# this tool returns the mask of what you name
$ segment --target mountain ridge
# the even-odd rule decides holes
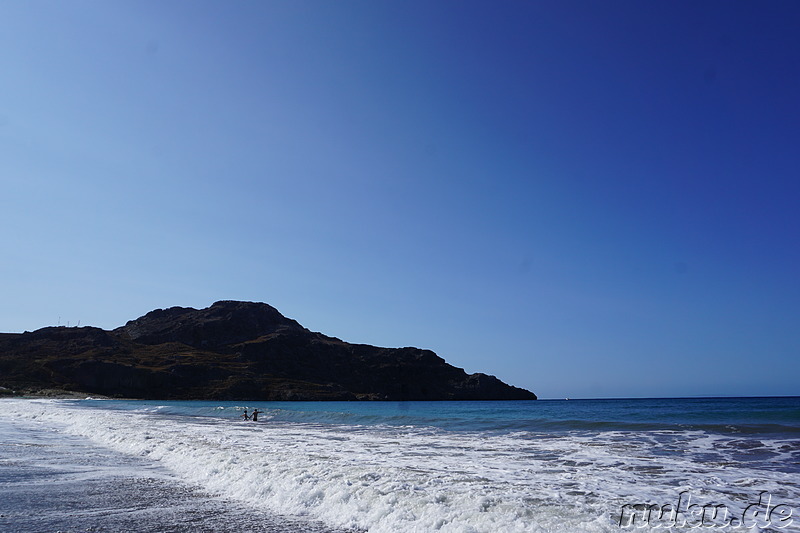
[[[310,330],[266,303],[221,300],[206,308],[176,307],[157,309],[112,330],[89,327],[45,327],[33,332],[0,334],[0,387],[11,390],[59,389],[119,397],[162,399],[276,400],[484,400],[537,399],[532,392],[506,384],[493,376],[481,373],[470,374],[451,365],[432,351],[413,347],[389,348],[350,343]]]

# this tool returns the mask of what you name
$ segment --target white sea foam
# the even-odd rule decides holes
[[[621,505],[642,502],[668,504],[682,491],[690,491],[697,498],[724,503],[738,512],[761,491],[768,491],[787,504],[800,502],[800,490],[789,474],[744,466],[731,458],[730,439],[698,432],[632,434],[620,432],[545,435],[513,434],[493,437],[483,433],[454,433],[416,427],[372,427],[236,422],[206,417],[173,418],[153,412],[128,412],[80,407],[50,400],[36,409],[36,421],[55,430],[86,437],[112,449],[157,461],[185,480],[220,495],[235,498],[277,513],[314,517],[332,526],[356,528],[373,532],[618,532]],[[0,415],[30,418],[31,402],[10,400],[0,404]]]

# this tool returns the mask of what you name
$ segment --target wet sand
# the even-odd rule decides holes
[[[316,522],[295,518],[277,516],[232,500],[217,497],[185,484],[159,465],[134,457],[126,456],[96,446],[80,438],[36,429],[24,423],[0,417],[0,532],[19,533],[72,532],[209,532],[236,533],[255,532],[342,533]]]

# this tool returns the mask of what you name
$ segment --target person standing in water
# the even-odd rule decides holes
[[[247,409],[245,409],[243,415],[241,415],[244,420],[250,420],[250,416],[248,414]],[[256,416],[254,411],[254,417]]]
[[[262,411],[260,411],[257,409],[255,409],[252,414],[252,421],[257,422],[258,420],[258,414]]]

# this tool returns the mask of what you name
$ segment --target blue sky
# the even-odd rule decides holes
[[[305,326],[352,342],[428,348],[470,372],[484,371],[547,398],[590,397],[800,394],[800,218],[800,5],[795,2],[322,2],[164,2],[45,1],[0,3],[0,243],[0,332],[27,331],[60,322],[114,328],[153,309],[174,306],[204,307],[219,299],[264,300]]]

